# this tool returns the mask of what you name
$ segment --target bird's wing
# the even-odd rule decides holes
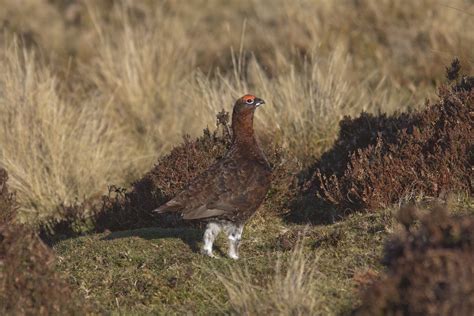
[[[177,211],[182,213],[184,219],[197,219],[218,216],[236,211],[236,207],[233,205],[232,200],[241,199],[236,195],[237,191],[241,192],[247,181],[247,176],[244,168],[239,167],[236,161],[231,157],[227,156],[210,167],[204,172],[198,176],[182,191],[174,198],[158,208],[154,211],[160,213]]]

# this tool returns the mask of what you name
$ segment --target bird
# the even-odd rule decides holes
[[[261,99],[249,93],[236,100],[233,107],[231,128],[232,132],[232,141],[228,150],[222,158],[214,163],[209,168],[189,182],[182,191],[169,201],[154,210],[155,213],[162,213],[171,212],[180,213],[183,220],[199,220],[207,223],[203,238],[203,246],[201,252],[205,255],[215,258],[213,251],[213,244],[218,234],[222,231],[226,234],[229,242],[228,256],[233,259],[239,259],[239,248],[245,223],[252,217],[265,198],[271,184],[272,169],[255,135],[253,125],[255,109],[266,103]]]

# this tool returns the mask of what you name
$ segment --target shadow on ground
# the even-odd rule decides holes
[[[181,239],[182,242],[188,245],[193,252],[199,252],[199,247],[198,242],[202,240],[203,232],[201,229],[189,228],[183,228],[145,228],[133,230],[111,232],[100,240],[112,240],[133,237],[137,237],[142,238],[147,240],[168,239]]]

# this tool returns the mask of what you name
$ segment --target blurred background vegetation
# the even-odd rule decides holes
[[[106,191],[108,184],[126,185],[139,177],[186,135],[199,136],[203,128],[215,126],[215,114],[222,109],[229,111],[236,97],[248,92],[258,95],[268,103],[257,115],[257,128],[261,136],[270,135],[272,140],[285,148],[285,155],[303,165],[309,164],[331,145],[337,134],[339,120],[346,115],[356,115],[361,112],[387,113],[422,108],[426,98],[435,96],[436,87],[443,79],[445,68],[454,56],[459,56],[465,73],[470,73],[474,56],[474,2],[462,0],[441,1],[433,0],[411,1],[382,0],[300,1],[265,0],[224,1],[182,1],[0,0],[0,130],[0,164],[10,173],[10,185],[16,192],[25,221],[52,216],[56,205],[69,205],[98,196]]]

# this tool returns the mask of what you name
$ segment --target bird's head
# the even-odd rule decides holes
[[[263,100],[253,95],[247,94],[237,100],[234,106],[234,114],[239,114],[250,113],[254,111],[257,107],[265,103]]]
[[[255,109],[259,106],[265,103],[263,100],[252,95],[247,94],[237,100],[235,104],[233,109],[232,122],[232,128],[234,137],[234,141],[242,143],[248,143],[249,141],[253,141],[254,137],[253,124],[253,120]]]

